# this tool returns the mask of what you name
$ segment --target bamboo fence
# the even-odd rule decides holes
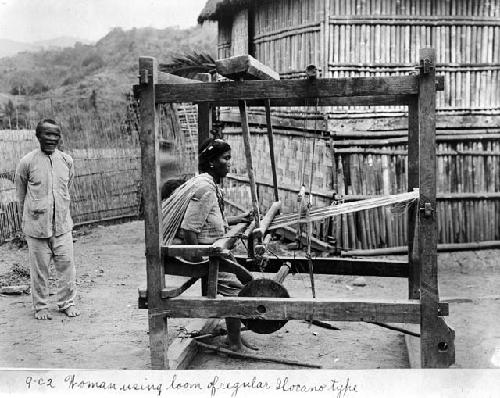
[[[71,192],[71,214],[76,225],[91,223],[113,219],[136,217],[140,215],[142,199],[140,153],[137,130],[138,120],[129,120],[137,117],[132,111],[124,122],[119,116],[105,116],[79,112],[70,113],[51,108],[40,111],[46,117],[55,117],[60,124],[63,132],[62,149],[74,158],[75,176]],[[13,236],[21,231],[21,216],[15,193],[13,178],[16,167],[22,156],[39,147],[34,130],[0,130],[0,243]],[[197,107],[190,105],[181,105],[174,107],[163,107],[160,113],[160,124],[163,141],[172,141],[177,157],[178,175],[184,177],[193,175],[196,171],[197,133]],[[160,169],[165,175],[165,168],[161,161],[164,151],[160,150]]]

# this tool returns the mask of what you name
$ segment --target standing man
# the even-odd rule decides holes
[[[69,190],[74,174],[73,161],[71,157],[57,149],[61,136],[61,130],[54,120],[44,119],[36,126],[36,135],[41,147],[29,153],[21,159],[16,171],[16,192],[22,211],[22,228],[28,244],[30,265],[31,287],[35,318],[39,320],[53,319],[48,310],[49,284],[49,263],[53,258],[58,280],[57,302],[59,310],[69,317],[74,317],[80,315],[74,304],[76,290],[72,232],[73,224],[70,213],[70,197]]]

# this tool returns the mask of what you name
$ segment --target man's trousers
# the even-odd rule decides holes
[[[35,311],[39,311],[48,307],[49,289],[49,264],[51,259],[53,259],[58,282],[57,299],[59,310],[64,310],[73,305],[76,294],[76,283],[75,279],[76,275],[73,254],[73,242],[72,233],[71,231],[59,236],[47,238],[35,238],[26,236],[29,252],[31,284],[31,292]]]

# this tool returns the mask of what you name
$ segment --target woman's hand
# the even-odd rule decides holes
[[[253,221],[254,217],[253,214],[254,214],[253,210],[248,212],[244,213],[234,216],[228,216],[227,219],[229,225],[233,225],[244,222],[250,223],[249,222]]]

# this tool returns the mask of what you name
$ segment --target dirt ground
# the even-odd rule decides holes
[[[26,294],[14,296],[0,295],[0,367],[26,368],[123,369],[150,369],[147,310],[137,309],[137,287],[145,287],[144,222],[136,221],[123,224],[90,228],[76,231],[75,258],[77,268],[78,300],[82,315],[73,320],[57,312],[53,295],[51,307],[54,318],[50,321],[37,321],[33,318],[30,296]],[[456,366],[462,368],[500,368],[500,250],[439,254],[440,295],[443,300],[450,299],[450,315],[446,320],[456,331]],[[247,338],[259,346],[262,355],[303,361],[331,369],[408,368],[408,358],[402,334],[372,324],[352,322],[331,322],[341,330],[329,330],[299,321],[291,321],[280,330],[271,335],[258,335],[251,332],[244,332]],[[317,297],[368,298],[407,298],[407,279],[366,277],[366,286],[353,286],[354,277],[334,276],[316,276]],[[235,359],[207,352],[199,354],[191,364],[191,369],[293,369],[293,366]],[[23,281],[22,269],[27,265],[27,250],[10,243],[0,246],[0,285]],[[308,274],[290,275],[284,283],[292,297],[311,297],[311,292]],[[169,319],[169,338],[183,332],[184,319]],[[186,293],[198,294],[200,285],[195,285]]]

